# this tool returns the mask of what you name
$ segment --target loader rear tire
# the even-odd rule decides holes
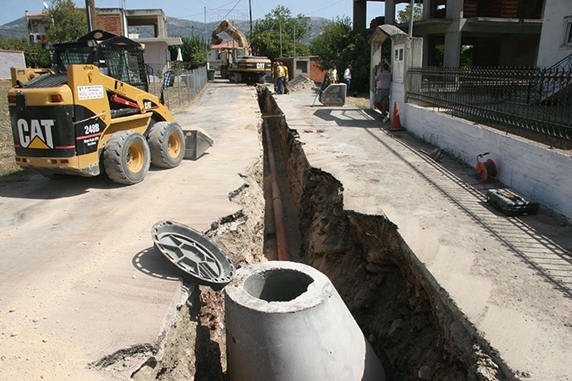
[[[157,167],[166,168],[173,168],[179,166],[185,154],[185,137],[182,129],[178,123],[161,121],[154,124],[150,129],[147,139],[150,148],[151,156],[151,163]]]
[[[120,131],[112,135],[105,147],[103,153],[103,159],[105,171],[110,179],[117,183],[129,185],[141,182],[145,177],[149,169],[150,163],[150,153],[149,146],[145,138],[142,134],[132,131]]]

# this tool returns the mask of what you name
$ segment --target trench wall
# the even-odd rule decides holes
[[[402,380],[410,379],[415,380],[434,379],[445,380],[505,380],[511,372],[494,353],[448,297],[400,236],[395,225],[383,216],[371,216],[343,210],[343,185],[330,174],[311,167],[297,138],[297,131],[288,128],[284,118],[268,118],[275,143],[287,159],[287,169],[292,197],[300,223],[301,255],[305,262],[321,271],[329,277],[382,361],[389,379]],[[259,101],[263,115],[282,115],[281,111],[268,90],[260,90]]]

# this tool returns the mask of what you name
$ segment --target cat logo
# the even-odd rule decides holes
[[[20,144],[23,148],[50,149],[54,149],[54,145],[52,133],[52,129],[55,124],[55,119],[40,119],[42,120],[32,119],[28,124],[28,121],[24,119],[18,119],[17,123],[18,133]]]

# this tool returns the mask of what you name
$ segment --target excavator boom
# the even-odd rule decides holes
[[[220,24],[212,33],[211,40],[213,44],[219,44],[223,42],[223,39],[218,36],[219,33],[224,32],[228,34],[232,38],[236,41],[239,47],[244,48],[245,55],[251,55],[250,48],[245,35],[237,29],[227,20],[223,20]]]

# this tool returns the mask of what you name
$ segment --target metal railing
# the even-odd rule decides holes
[[[174,72],[172,86],[168,86],[163,89],[163,97],[166,105],[171,109],[176,109],[187,104],[200,94],[207,82],[207,71],[206,67],[201,67],[196,69],[185,71],[178,71]],[[164,74],[159,78],[150,66],[147,69],[149,81],[149,92],[161,98],[161,92],[164,82]]]
[[[483,124],[560,148],[572,149],[572,69],[552,68],[547,69],[527,68],[439,68],[411,68],[408,73],[408,84],[407,101],[424,106],[435,107],[452,115]]]
[[[553,68],[558,68],[566,70],[570,70],[572,67],[572,54],[569,54],[569,55],[565,57],[550,67]]]

